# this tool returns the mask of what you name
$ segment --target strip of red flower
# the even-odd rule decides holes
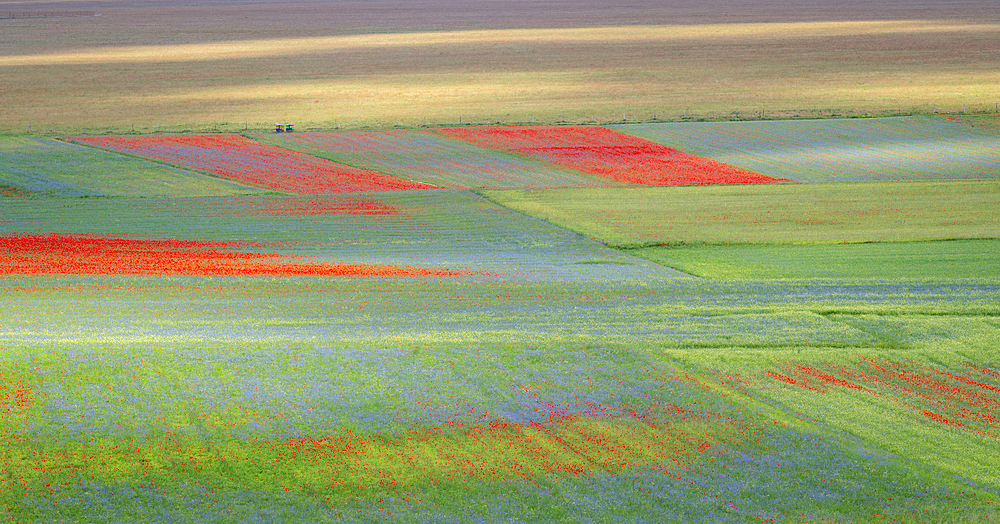
[[[653,185],[692,185],[766,183],[788,181],[751,172],[716,161],[696,156],[643,139],[601,127],[583,126],[528,126],[522,127],[445,128],[437,130],[450,137],[465,140],[479,146],[509,151],[568,167],[607,179],[630,184]]]
[[[29,193],[19,188],[8,186],[0,186],[0,197],[25,197],[30,195]]]
[[[330,264],[301,262],[301,257],[292,258],[270,253],[228,251],[220,248],[262,247],[260,244],[236,242],[203,242],[199,241],[105,238],[59,235],[0,235],[0,275],[64,274],[233,276],[242,275],[277,276],[403,277],[452,277],[485,273],[446,268],[431,268],[408,266],[353,264]]]

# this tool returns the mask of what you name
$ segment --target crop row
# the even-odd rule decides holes
[[[818,393],[824,393],[833,388],[841,388],[871,395],[884,396],[932,421],[958,429],[1000,439],[1000,374],[995,370],[967,363],[963,373],[935,369],[922,363],[884,362],[868,358],[863,358],[853,365],[828,364],[816,367],[799,364],[791,365],[779,372],[769,371],[768,375],[777,381]]]

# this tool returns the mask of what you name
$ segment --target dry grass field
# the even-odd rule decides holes
[[[978,111],[997,107],[995,85],[1000,84],[1000,16],[983,0],[936,6],[910,1],[874,8],[858,3],[778,2],[762,6],[739,3],[700,4],[697,8],[646,0],[612,8],[595,1],[538,3],[515,0],[470,3],[451,0],[351,2],[225,2],[57,2],[0,2],[0,11],[89,9],[101,16],[68,18],[0,19],[1,132],[96,132],[111,125],[114,131],[197,128],[289,121],[321,127],[350,127],[482,122],[614,121],[680,117],[685,114],[718,117],[815,110],[862,113],[904,110]]]

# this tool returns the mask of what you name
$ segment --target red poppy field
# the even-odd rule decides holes
[[[646,140],[601,127],[587,126],[526,126],[522,127],[493,127],[441,128],[438,132],[450,137],[465,140],[479,146],[507,151],[568,167],[609,180],[630,184],[662,186],[673,185],[738,184],[785,182],[789,180],[766,176],[686,153]]]

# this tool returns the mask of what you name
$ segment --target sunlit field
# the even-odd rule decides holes
[[[0,69],[6,82],[0,132],[80,133],[171,130],[239,130],[264,127],[277,120],[318,128],[420,126],[424,124],[641,121],[690,118],[791,117],[804,112],[813,115],[951,111],[969,113],[995,109],[1000,20],[984,18],[982,9],[932,18],[799,20],[793,12],[772,16],[772,21],[675,20],[654,6],[644,21],[615,26],[613,16],[589,17],[573,27],[555,17],[539,19],[534,27],[508,21],[506,27],[483,28],[494,11],[483,7],[467,22],[436,22],[432,13],[449,10],[443,1],[408,22],[367,32],[344,28],[333,19],[326,35],[317,34],[319,22],[305,18],[311,13],[323,20],[336,17],[334,8],[316,15],[306,4],[269,17],[250,9],[253,25],[226,27],[193,17],[194,10],[114,8],[98,17],[42,20],[0,20],[7,38],[0,40]],[[302,30],[277,33],[270,26],[278,20],[301,24]],[[214,7],[220,15],[233,16],[224,5]]]

